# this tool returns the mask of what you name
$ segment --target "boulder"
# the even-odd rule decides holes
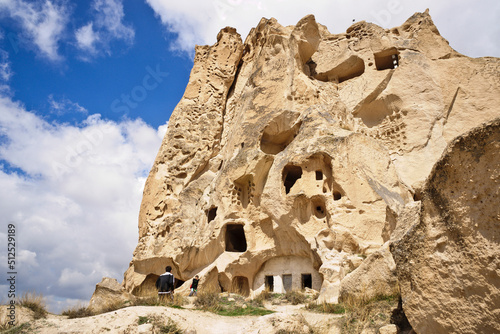
[[[92,312],[96,313],[100,313],[116,306],[121,306],[133,303],[136,299],[136,297],[125,290],[125,289],[116,279],[112,278],[104,277],[101,282],[96,285],[96,288],[92,296],[88,307]]]
[[[404,312],[416,333],[500,333],[500,214],[500,123],[498,119],[476,128],[452,141],[432,170],[423,190],[421,211],[416,223],[397,241],[390,246],[397,266],[396,270],[400,285]]]

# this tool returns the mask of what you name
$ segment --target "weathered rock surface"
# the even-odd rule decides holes
[[[404,310],[413,328],[419,333],[500,333],[500,257],[500,199],[500,118],[490,124],[477,128],[453,141],[433,169],[423,191],[422,208],[418,222],[398,241],[391,246],[397,265],[397,272],[401,289]]]
[[[96,288],[94,292],[89,304],[89,310],[95,313],[101,313],[112,305],[126,305],[126,303],[131,303],[135,301],[136,297],[128,292],[116,279],[112,278],[104,277],[100,283],[96,284]]]
[[[343,279],[339,299],[354,299],[367,301],[380,295],[393,295],[398,293],[398,285],[396,273],[396,265],[390,251],[387,243],[383,247],[370,255],[361,263],[357,269],[350,273]]]
[[[415,14],[399,27],[387,30],[365,21],[356,23],[343,34],[331,34],[311,16],[306,16],[294,26],[283,27],[274,19],[262,19],[243,42],[234,29],[226,28],[219,33],[216,45],[197,47],[190,80],[183,97],[170,118],[167,132],[145,186],[139,221],[139,241],[124,279],[124,289],[135,294],[149,290],[167,265],[171,265],[179,284],[188,285],[195,273],[201,276],[200,289],[222,289],[254,296],[266,288],[279,292],[306,287],[320,291],[320,300],[337,301],[347,271],[351,277],[371,274],[373,266],[360,265],[364,257],[386,263],[386,270],[379,277],[395,278],[394,267],[390,253],[386,251],[388,243],[405,238],[406,228],[418,219],[422,186],[448,144],[467,131],[498,116],[500,100],[500,60],[495,58],[472,59],[457,53],[439,33],[426,11]],[[416,306],[409,306],[412,324],[421,316]],[[344,291],[355,293],[352,280],[347,278]],[[472,183],[466,187],[470,201],[475,192]],[[386,282],[391,289],[395,282]],[[478,267],[479,275],[486,272]],[[475,291],[475,297],[484,293]]]

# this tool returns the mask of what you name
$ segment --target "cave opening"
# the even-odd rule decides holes
[[[272,120],[264,129],[260,140],[261,150],[265,153],[275,155],[286,149],[286,148],[294,139],[298,134],[300,130],[302,122],[297,120],[300,114],[295,112],[286,111]]]
[[[375,53],[374,56],[376,68],[377,70],[394,69],[398,67],[399,65],[399,52],[394,48],[390,48],[392,49],[381,51],[383,52]]]
[[[274,290],[274,277],[272,276],[265,276],[265,287],[266,291],[271,292],[275,291]]]
[[[302,177],[302,169],[300,166],[288,165],[284,167],[283,173],[283,177],[286,194],[288,194],[293,186],[296,182],[296,181]]]
[[[312,275],[310,274],[302,274],[301,277],[301,283],[302,289],[308,288],[312,289]]]
[[[225,250],[229,252],[245,252],[247,249],[247,244],[245,235],[243,225],[237,224],[226,224],[225,245]]]
[[[243,296],[249,296],[250,292],[249,283],[248,278],[243,276],[235,276],[232,281],[232,285],[231,289],[233,293],[235,293],[239,294]]]
[[[183,280],[181,280],[176,277],[175,279],[174,288],[175,289],[176,289],[183,285],[186,282]]]
[[[341,193],[338,191],[333,191],[333,197],[335,201],[340,200],[342,197]]]
[[[312,198],[312,202],[313,212],[316,217],[320,219],[325,218],[326,216],[326,208],[325,201],[322,197],[318,196],[316,196]]]
[[[207,214],[208,222],[209,223],[215,219],[217,214],[217,207],[212,207],[208,210]]]

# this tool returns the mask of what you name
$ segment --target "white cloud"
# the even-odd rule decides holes
[[[308,14],[314,14],[318,22],[327,26],[332,33],[344,32],[352,23],[353,19],[357,21],[365,20],[389,28],[400,25],[416,12],[423,12],[426,8],[430,8],[430,13],[442,35],[449,40],[452,47],[469,56],[500,56],[500,32],[497,20],[500,14],[500,2],[492,0],[476,2],[472,0],[444,1],[424,0],[417,2],[406,0],[376,0],[362,3],[345,0],[314,0],[310,1],[286,0],[196,0],[190,1],[146,0],[168,29],[179,35],[173,47],[192,54],[195,44],[213,44],[220,29],[226,26],[234,26],[244,39],[252,27],[256,26],[262,17],[274,17],[283,25],[294,25],[299,19]]]
[[[104,275],[120,279],[127,268],[137,241],[137,220],[144,182],[161,142],[160,129],[153,129],[141,120],[127,120],[116,122],[102,120],[99,115],[91,115],[80,127],[49,123],[25,109],[23,105],[4,96],[0,97],[0,205],[3,221],[15,224],[18,243],[18,291],[35,290],[47,296],[54,311],[60,311],[65,298],[89,301],[95,286]],[[6,261],[1,260],[0,270],[6,272]],[[5,290],[4,282],[0,289]]]
[[[99,38],[96,32],[94,32],[93,27],[93,23],[91,22],[84,26],[83,26],[77,30],[76,29],[75,35],[77,42],[78,47],[82,49],[88,50],[89,52],[94,53],[95,51],[95,43]]]
[[[48,102],[50,106],[50,112],[60,116],[69,113],[74,113],[74,112],[78,113],[87,114],[88,110],[81,106],[77,103],[70,100],[64,97],[58,101],[54,99],[52,93],[48,98]]]
[[[109,44],[114,40],[121,40],[130,45],[133,43],[135,32],[131,26],[124,24],[124,13],[122,0],[93,0],[92,7],[94,14],[94,21],[76,30],[75,35],[77,42],[77,46],[82,50],[89,53],[81,56],[85,59],[89,56],[96,56],[99,51],[109,53],[110,49]]]
[[[93,7],[96,12],[96,25],[108,31],[113,38],[122,39],[131,42],[133,39],[135,34],[133,29],[122,22],[124,15],[122,0],[95,0],[93,6]]]
[[[0,2],[0,10],[7,12],[11,17],[20,22],[24,30],[24,32],[28,37],[37,47],[42,55],[52,60],[58,60],[62,57],[58,53],[58,43],[61,38],[66,25],[68,21],[69,12],[68,8],[64,3],[58,4],[49,0],[31,2],[20,0],[5,0]]]
[[[10,68],[10,63],[8,60],[8,53],[5,51],[0,49],[0,82],[3,81],[5,82],[9,80],[12,75],[11,66]]]

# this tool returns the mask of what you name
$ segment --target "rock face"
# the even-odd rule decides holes
[[[392,290],[396,284],[394,262],[387,247],[391,240],[404,236],[406,224],[412,224],[418,211],[423,184],[448,144],[467,131],[498,116],[500,100],[500,61],[495,58],[470,59],[451,49],[426,12],[415,14],[399,27],[388,30],[367,22],[357,22],[342,34],[331,34],[311,16],[306,16],[294,26],[283,27],[274,19],[262,19],[243,42],[233,28],[222,29],[214,46],[197,46],[191,77],[183,97],[170,118],[167,132],[145,186],[139,221],[139,241],[123,283],[126,290],[135,294],[149,290],[168,264],[184,290],[196,273],[201,277],[200,289],[235,291],[254,296],[266,288],[278,292],[307,287],[320,291],[320,299],[333,302],[338,298],[344,277],[370,275],[370,269],[380,263],[385,266],[378,276],[384,290]],[[366,256],[373,265],[360,266]],[[353,286],[351,277],[343,292]]]
[[[104,277],[100,283],[96,284],[96,288],[94,292],[89,304],[89,310],[96,313],[100,313],[108,308],[112,305],[126,305],[127,303],[131,303],[135,301],[135,296],[126,291],[122,285],[115,279],[106,277]]]
[[[419,333],[500,333],[500,205],[500,119],[498,119],[490,124],[473,130],[452,142],[433,169],[423,192],[422,207],[419,221],[409,229],[409,232],[391,246],[396,263],[405,312],[414,329]]]

